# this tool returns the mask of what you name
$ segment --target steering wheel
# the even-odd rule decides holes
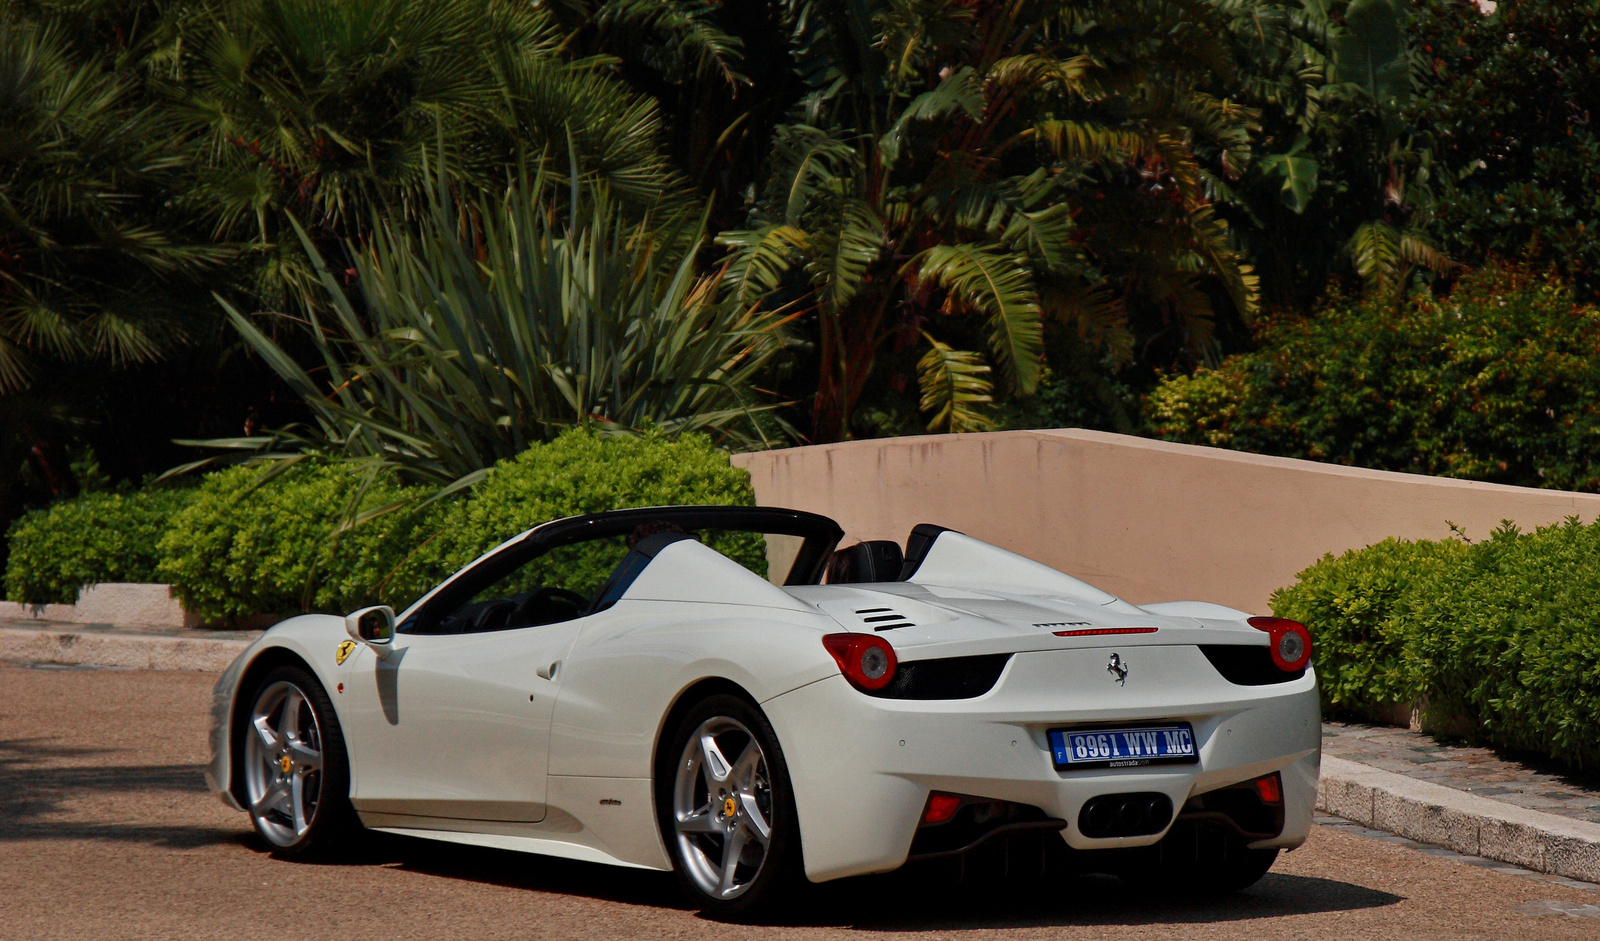
[[[510,616],[518,610],[516,604],[509,600],[496,600],[485,604],[476,614],[472,622],[471,631],[475,633],[504,629],[509,622]]]
[[[536,626],[578,617],[585,611],[589,603],[587,598],[576,592],[557,587],[541,587],[528,594],[516,607],[510,618],[510,623],[516,626]]]

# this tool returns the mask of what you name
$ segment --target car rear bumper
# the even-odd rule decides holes
[[[1114,849],[1155,844],[1168,830],[1138,836],[1096,839],[1083,835],[1077,822],[1085,802],[1107,794],[1160,793],[1180,810],[1191,797],[1277,772],[1283,783],[1283,827],[1276,836],[1249,844],[1258,848],[1298,846],[1309,833],[1320,762],[1320,712],[1314,672],[1286,683],[1254,687],[1235,686],[1222,679],[1194,646],[1172,646],[1127,650],[1132,669],[1123,686],[1104,673],[1111,648],[1018,653],[990,693],[971,700],[919,701],[877,699],[858,692],[838,675],[789,692],[763,703],[783,749],[796,799],[808,877],[814,882],[896,868],[906,861],[932,790],[1034,807],[1050,820],[1067,822],[1060,835],[1075,850]],[[1186,722],[1194,728],[1199,762],[1112,769],[1056,769],[1046,735],[1051,728],[1134,724]]]

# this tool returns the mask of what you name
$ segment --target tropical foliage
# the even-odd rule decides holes
[[[223,302],[240,333],[308,403],[314,423],[267,436],[212,442],[254,458],[293,462],[313,452],[359,462],[375,473],[395,470],[447,493],[477,483],[492,465],[565,428],[592,422],[615,432],[712,432],[725,442],[757,447],[782,428],[760,400],[755,381],[783,346],[780,313],[725,298],[720,271],[698,274],[693,260],[702,235],[695,220],[681,215],[632,222],[602,191],[576,181],[563,188],[567,214],[552,212],[552,183],[542,175],[515,184],[503,197],[456,204],[442,191],[413,226],[379,218],[363,246],[347,246],[348,276],[336,276],[307,238],[307,252],[323,287],[325,304],[310,312],[311,338],[322,360],[316,379],[243,313]]]
[[[806,87],[788,123],[777,126],[766,178],[756,194],[748,227],[720,236],[733,253],[730,277],[743,298],[780,290],[815,317],[817,374],[811,428],[818,441],[850,436],[853,416],[876,375],[905,376],[879,357],[928,343],[931,354],[920,359],[922,404],[937,427],[976,408],[988,390],[947,380],[950,357],[939,352],[940,335],[980,341],[1010,394],[1032,395],[1041,371],[1046,323],[1065,326],[1083,340],[1127,357],[1135,339],[1172,331],[1180,348],[1198,352],[1209,340],[1218,302],[1246,320],[1258,307],[1256,279],[1206,192],[1207,179],[1237,178],[1248,161],[1256,111],[1214,93],[1203,79],[1232,72],[1231,27],[1263,4],[1121,2],[1060,4],[885,1],[834,11],[826,3],[791,3],[784,8],[796,31],[792,54]],[[979,353],[962,351],[959,361],[977,368]]]
[[[1444,297],[1418,293],[1397,309],[1387,297],[1335,301],[1312,317],[1276,321],[1263,332],[1259,351],[1230,358],[1218,368],[1166,379],[1149,394],[1147,419],[1151,433],[1172,440],[1376,468],[1573,490],[1600,491],[1600,309],[1577,303],[1569,285],[1523,267],[1494,264],[1464,277]]]
[[[1520,0],[1500,4],[1494,16],[1484,17],[1474,4],[1457,0],[1425,0],[1417,4],[1412,43],[1417,51],[1418,92],[1412,111],[1415,124],[1430,129],[1439,237],[1455,256],[1474,265],[1492,254],[1557,265],[1586,300],[1600,296],[1600,131],[1592,120],[1600,111],[1600,66],[1594,55],[1600,43],[1600,4],[1554,0]]]
[[[204,456],[177,441],[224,441],[232,458],[321,453],[438,493],[576,422],[599,421],[613,433],[702,429],[727,446],[1066,423],[1137,429],[1139,400],[1158,380],[1273,341],[1254,327],[1314,311],[1330,287],[1380,301],[1372,316],[1406,318],[1414,292],[1437,293],[1491,255],[1557,263],[1584,300],[1593,295],[1592,46],[1596,1],[1504,0],[1490,14],[1466,0],[564,0],[5,0],[0,26],[0,522],[82,486],[75,464],[129,483]]]

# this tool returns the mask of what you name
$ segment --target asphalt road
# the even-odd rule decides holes
[[[1600,938],[1600,919],[1523,913],[1517,907],[1545,901],[1595,905],[1600,895],[1444,860],[1404,847],[1322,827],[1248,892],[1217,902],[1189,902],[1141,897],[1108,878],[1079,878],[1051,888],[1049,895],[996,890],[953,893],[894,876],[847,880],[822,887],[783,925],[733,927],[708,922],[684,907],[670,876],[402,839],[381,839],[357,862],[337,866],[274,861],[254,838],[246,819],[208,796],[201,780],[210,674],[30,669],[0,665],[0,939],[186,939],[637,938],[1106,938],[1478,938]]]

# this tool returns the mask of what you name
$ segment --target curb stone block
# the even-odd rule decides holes
[[[1318,806],[1326,812],[1348,819],[1366,826],[1373,826],[1374,814],[1374,790],[1355,781],[1324,776],[1319,783]]]
[[[1451,810],[1445,807],[1381,790],[1374,790],[1373,828],[1401,834],[1413,839],[1443,846],[1463,854],[1480,855],[1479,825],[1481,818]]]
[[[1572,879],[1600,883],[1600,825],[1536,811],[1328,755],[1324,755],[1318,791],[1318,809],[1415,840]],[[1371,806],[1370,823],[1362,818],[1365,806]],[[1371,805],[1364,804],[1361,793],[1371,794]]]
[[[1547,834],[1542,842],[1547,865],[1545,871],[1589,882],[1600,883],[1600,844],[1567,835]]]
[[[1538,871],[1546,871],[1545,846],[1540,831],[1525,824],[1485,818],[1479,827],[1480,855]]]

